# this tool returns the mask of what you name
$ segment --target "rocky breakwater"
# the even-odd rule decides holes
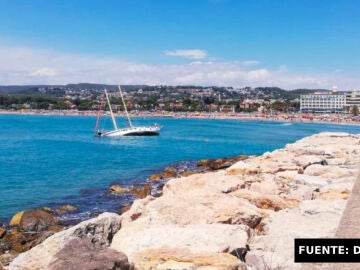
[[[68,269],[63,266],[73,260],[75,265],[86,262],[79,262],[76,250],[92,250],[96,248],[89,243],[103,243],[100,247],[120,254],[111,254],[106,258],[123,258],[124,268],[116,268],[113,263],[113,269],[198,269],[290,269],[301,268],[301,264],[293,264],[293,247],[294,237],[333,237],[354,182],[359,172],[360,158],[360,135],[353,135],[342,133],[321,133],[300,140],[282,149],[240,161],[226,169],[210,172],[193,174],[189,176],[170,180],[164,185],[162,197],[156,198],[151,196],[135,201],[129,210],[120,216],[113,214],[104,214],[97,219],[87,221],[65,231],[55,234],[39,245],[20,255],[10,264],[9,269]],[[109,226],[103,226],[99,229],[94,225],[89,226],[85,224],[99,224],[99,218],[108,225],[111,219],[115,225],[109,234]],[[67,250],[73,251],[71,255],[66,255]],[[72,244],[75,248],[69,249]]]

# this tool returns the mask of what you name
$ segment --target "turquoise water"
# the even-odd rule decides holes
[[[305,136],[322,131],[342,131],[360,134],[360,127],[340,125],[290,123],[223,120],[174,119],[170,118],[144,119],[140,118],[133,119],[134,124],[150,124],[157,122],[165,127],[159,137],[127,137],[114,139],[93,137],[95,117],[53,116],[0,115],[0,219],[6,220],[20,210],[45,206],[54,206],[66,203],[76,204],[79,208],[77,215],[88,215],[92,212],[99,212],[107,210],[117,211],[122,199],[130,199],[109,195],[106,191],[111,183],[130,185],[138,180],[143,180],[153,173],[170,164],[181,161],[230,156],[241,154],[258,154],[281,147]],[[110,128],[110,122],[106,122],[104,127]]]

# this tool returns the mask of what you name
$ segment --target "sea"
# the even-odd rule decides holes
[[[299,139],[319,132],[328,131],[360,133],[360,126],[307,123],[295,123],[256,121],[175,118],[132,118],[134,125],[149,125],[156,122],[164,127],[160,136],[144,137],[99,138],[94,136],[95,117],[89,116],[5,115],[0,115],[0,221],[6,222],[19,211],[47,206],[53,208],[66,204],[75,205],[79,210],[61,217],[65,220],[82,220],[105,211],[119,212],[121,206],[131,202],[134,198],[130,195],[113,195],[108,192],[110,185],[132,186],[136,183],[144,183],[149,176],[162,170],[167,166],[178,164],[191,167],[199,160],[203,159],[227,157],[244,154],[249,155],[257,155],[280,148]],[[102,120],[100,128],[111,130],[110,120]],[[119,117],[118,126],[125,125],[125,120]]]

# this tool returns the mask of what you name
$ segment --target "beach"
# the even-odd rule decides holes
[[[360,117],[357,117],[350,114],[326,113],[322,114],[304,113],[289,113],[275,112],[271,114],[266,114],[257,112],[247,113],[232,113],[210,112],[172,112],[164,111],[158,112],[139,111],[135,112],[130,112],[130,117],[157,117],[184,118],[207,119],[226,119],[252,121],[276,121],[285,122],[308,123],[321,123],[342,124],[353,125],[351,124],[360,125]],[[33,115],[54,115],[77,116],[97,116],[98,111],[86,111],[68,110],[60,111],[38,110],[24,110],[18,111],[0,110],[0,114],[10,114]],[[115,113],[115,116],[121,117],[125,117],[124,112]],[[103,114],[103,116],[110,116],[107,114]]]
[[[165,184],[160,197],[149,196],[135,201],[129,209],[121,215],[113,213],[106,213],[51,236],[42,243],[21,254],[9,265],[7,269],[62,269],[69,264],[79,268],[84,263],[75,258],[84,258],[84,250],[91,255],[93,264],[104,262],[105,255],[108,270],[120,264],[125,269],[274,269],[300,269],[305,265],[294,262],[293,247],[295,238],[312,238],[335,237],[343,213],[359,173],[360,157],[360,135],[324,132],[301,139],[280,149],[238,161],[230,167],[212,172],[196,173],[189,176],[172,179]]]

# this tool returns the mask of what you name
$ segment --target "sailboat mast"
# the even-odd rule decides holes
[[[127,110],[126,104],[125,104],[122,91],[120,85],[118,85],[118,86],[120,93],[122,101],[126,115],[128,123],[130,127],[133,127],[131,121],[129,114]]]
[[[110,101],[108,95],[106,88],[105,90],[105,94],[109,108],[110,109],[110,113],[112,120],[115,131],[116,130],[118,129],[116,121],[111,107]]]
[[[102,109],[102,108],[104,101],[104,93],[101,97],[101,101],[99,107],[99,109],[97,115],[97,119],[96,124],[94,130],[96,132],[98,131],[100,120]]]

